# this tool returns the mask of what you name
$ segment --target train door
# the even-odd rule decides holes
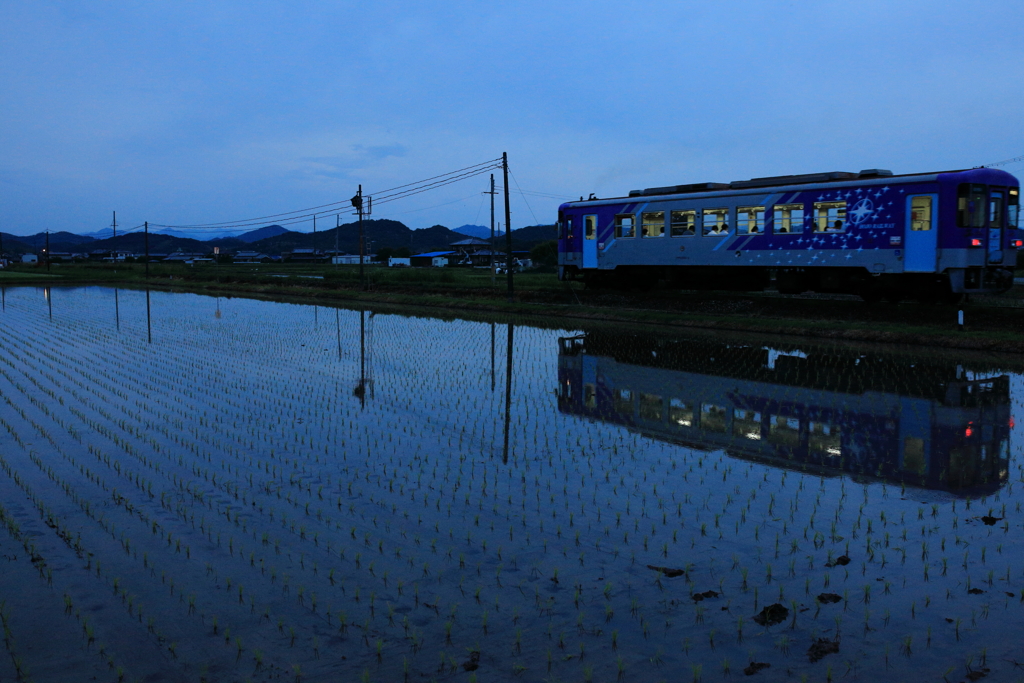
[[[1003,232],[1005,205],[1005,191],[992,189],[989,200],[989,222],[987,251],[989,264],[1001,264],[1003,260]]]
[[[583,258],[583,268],[598,268],[597,234],[598,224],[596,215],[587,215],[583,217],[584,223]]]
[[[907,225],[905,243],[905,253],[904,270],[910,272],[934,272],[936,268],[937,252],[937,223],[936,219],[937,194],[907,196]]]

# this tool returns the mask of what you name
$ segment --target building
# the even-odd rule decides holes
[[[435,251],[412,255],[413,256],[409,257],[410,265],[414,267],[445,267],[450,265],[454,265],[458,262],[459,254],[453,251]]]
[[[233,263],[269,263],[273,261],[272,257],[264,253],[253,251],[240,251],[235,253],[232,259]]]

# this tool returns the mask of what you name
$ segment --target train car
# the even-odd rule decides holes
[[[726,184],[706,183],[634,190],[625,198],[581,200],[560,205],[558,220],[560,280],[583,279],[588,286],[647,289],[661,283],[682,288],[759,290],[773,281],[782,293],[822,292],[857,294],[870,301],[914,296],[957,300],[962,294],[1001,292],[1012,286],[1018,248],[1024,246],[1018,227],[1019,182],[1012,174],[996,169],[982,169],[901,175],[878,169],[758,178]]]
[[[1008,479],[1011,418],[1009,380],[1005,374],[968,371],[954,361],[927,360],[809,348],[785,349],[732,345],[704,340],[668,339],[594,332],[560,340],[558,371],[558,406],[561,413],[620,426],[653,439],[705,451],[723,449],[729,456],[787,469],[829,476],[847,475],[864,482],[878,481],[968,496],[988,495],[998,490]]]

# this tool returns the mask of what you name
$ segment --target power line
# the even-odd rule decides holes
[[[981,167],[983,168],[989,168],[1007,165],[1018,162],[1024,161],[1024,155],[1023,155],[997,162],[986,164]]]
[[[310,221],[315,216],[323,214],[337,213],[340,206],[349,204],[349,200],[345,199],[318,206],[258,217],[230,221],[199,224],[176,225],[170,224],[150,224],[154,227],[183,230],[204,230],[229,229],[259,225],[270,219],[280,219],[277,223],[284,225]],[[499,166],[501,160],[490,160],[460,169],[391,188],[375,193],[380,199],[375,199],[375,203],[385,203],[417,194],[481,174]]]
[[[525,195],[519,187],[518,182],[510,168],[509,173],[512,177],[514,182],[519,190],[519,192],[522,196],[531,214],[534,218],[535,224],[540,224],[530,205]]]

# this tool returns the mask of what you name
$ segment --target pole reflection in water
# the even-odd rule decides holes
[[[0,300],[2,300],[2,307],[5,312],[6,308],[6,287],[2,287],[4,288],[0,288]]]
[[[44,290],[44,297],[46,298],[48,306],[49,320],[52,321],[52,292],[51,288],[47,287]]]
[[[115,317],[116,329],[119,333],[120,328],[119,319],[119,291],[116,287],[114,290],[115,300]]]
[[[491,370],[490,377],[491,375],[491,390],[495,390],[495,333],[496,323],[492,322],[490,325],[490,338],[491,344],[490,348]]]
[[[336,333],[337,343],[338,357],[340,361],[342,359],[342,355],[340,320],[340,313],[339,309],[335,309],[336,315]]]
[[[994,493],[1008,480],[1010,415],[1009,376],[995,373],[966,373],[955,361],[829,348],[780,349],[713,342],[594,332],[560,340],[558,411],[621,426],[650,438],[703,450],[723,449],[731,456],[788,469],[882,481],[975,496]]]
[[[506,384],[503,455],[503,463],[507,465],[509,452],[509,444],[511,405],[512,385],[513,355],[513,347],[514,327],[512,323],[509,323],[507,333],[506,372]]]
[[[216,302],[215,319],[221,319],[222,315],[220,308],[220,306],[219,297],[216,297]]]
[[[152,344],[151,323],[151,314],[150,295],[150,291],[146,289],[146,301],[147,323],[147,335],[148,343]]]
[[[360,379],[353,393],[360,401],[361,405],[365,408],[365,401],[368,390],[372,399],[373,396],[373,380],[366,368],[372,369],[372,364],[367,357],[367,340],[369,323],[375,314],[372,312],[367,316],[365,310],[360,310]],[[372,336],[371,338],[371,348],[372,346]]]

